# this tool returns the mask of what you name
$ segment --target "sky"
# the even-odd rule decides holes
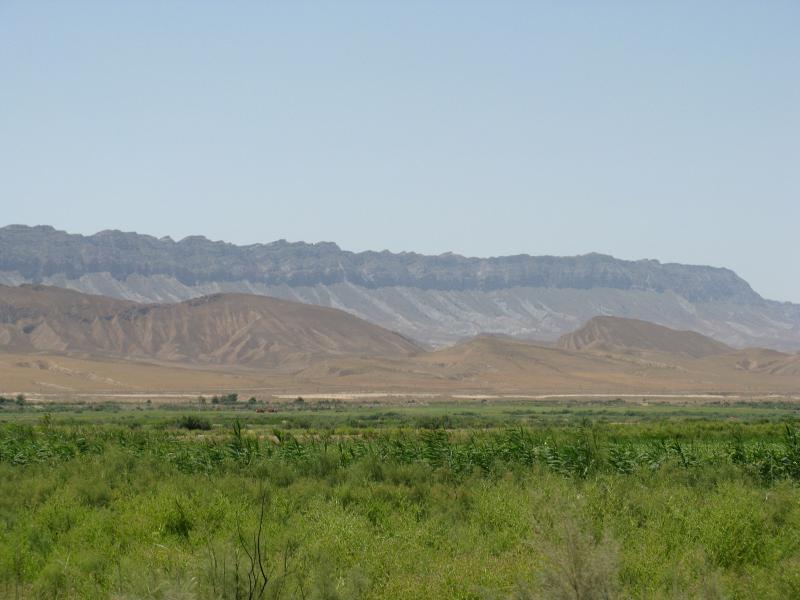
[[[606,253],[622,258],[723,266],[735,270],[766,298],[800,301],[800,1],[554,2],[417,2],[177,2],[61,2],[0,0],[0,224],[48,224],[77,234],[116,229],[179,238],[196,234],[241,244],[277,240],[334,241],[346,249],[460,253],[473,256]]]

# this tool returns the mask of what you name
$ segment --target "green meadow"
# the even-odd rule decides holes
[[[218,599],[291,598],[518,599],[545,598],[800,598],[800,416],[794,403],[649,404],[621,402],[476,402],[379,406],[299,401],[266,409],[259,404],[177,407],[59,406],[3,405],[0,421],[0,598],[181,598]]]

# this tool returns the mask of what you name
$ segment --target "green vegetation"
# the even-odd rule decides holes
[[[234,411],[200,407],[190,414],[161,409],[38,413],[29,405],[0,411],[0,596],[4,598],[413,598],[504,599],[555,598],[788,598],[800,596],[800,433],[794,406],[688,407],[511,403],[392,407],[355,407],[305,401],[260,414],[243,402]]]
[[[218,396],[214,395],[211,400],[211,404],[235,404],[238,400],[238,394],[234,393],[230,393],[230,394]]]

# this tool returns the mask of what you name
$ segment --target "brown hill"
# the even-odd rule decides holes
[[[764,362],[746,369],[743,362],[752,352],[715,355],[699,359],[684,354],[604,352],[570,350],[489,336],[481,336],[448,348],[400,359],[330,359],[315,363],[295,374],[295,385],[318,391],[330,389],[362,390],[399,390],[451,394],[647,394],[724,393],[795,393],[800,390],[800,373],[793,371],[791,365],[800,365],[797,355],[774,353],[772,369]]]
[[[331,393],[368,397],[389,393],[425,398],[471,395],[509,395],[517,397],[546,394],[610,395],[614,397],[628,394],[657,395],[721,393],[751,395],[764,394],[797,395],[800,391],[800,355],[761,356],[761,351],[745,351],[696,359],[685,355],[657,354],[648,355],[599,353],[588,351],[573,351],[495,338],[481,338],[443,350],[396,357],[321,355],[307,357],[277,369],[249,368],[205,362],[186,363],[38,352],[18,354],[0,352],[0,393],[10,394],[19,392],[46,395],[58,400],[98,393],[123,394],[119,399],[139,402],[153,394],[173,402],[227,390],[261,397],[278,394],[324,397]]]
[[[342,311],[263,297],[237,294],[215,295],[177,304],[145,305],[42,286],[0,287],[0,392],[17,391],[61,395],[106,391],[137,396],[154,391],[186,393],[187,398],[219,389],[251,390],[255,393],[393,392],[424,395],[495,394],[671,394],[725,392],[797,394],[800,390],[800,355],[760,349],[733,350],[704,336],[629,319],[597,318],[553,347],[494,336],[481,336],[442,350],[427,353],[405,338]]]
[[[308,305],[262,296],[238,294],[218,294],[175,304],[144,305],[44,286],[25,286],[17,288],[0,286],[0,348],[10,352],[60,352],[111,355],[130,358],[267,367],[287,366],[321,356],[405,356],[421,351],[417,345],[401,336],[339,310]]]
[[[416,357],[415,362],[435,365],[445,370],[453,379],[481,388],[509,391],[533,390],[550,392],[599,393],[629,392],[647,389],[662,392],[671,392],[677,390],[696,389],[697,383],[691,373],[674,364],[638,358],[627,358],[539,345],[520,341],[486,337],[480,337],[462,344]]]
[[[729,346],[696,332],[675,330],[650,322],[634,319],[606,316],[599,316],[591,319],[581,328],[560,338],[557,345],[562,349],[575,350],[591,350],[637,352],[656,352],[683,355],[698,358],[728,353],[734,350]]]
[[[6,325],[28,320],[33,322],[37,319],[45,317],[57,319],[69,319],[74,320],[89,319],[118,312],[138,305],[133,302],[96,295],[87,294],[57,287],[37,285],[24,285],[17,287],[0,285],[0,323]]]
[[[761,348],[748,348],[723,355],[706,358],[705,363],[713,365],[723,364],[737,371],[749,373],[793,377],[797,377],[797,391],[800,392],[800,354],[789,354]]]

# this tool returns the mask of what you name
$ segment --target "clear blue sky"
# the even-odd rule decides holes
[[[0,223],[47,224],[84,234],[111,227],[179,238],[192,233],[239,243],[275,240],[335,241],[347,249],[450,251],[479,256],[521,253],[571,255],[597,251],[631,259],[644,258],[731,267],[768,298],[800,300],[800,1],[557,2],[146,2],[60,2],[0,0]]]

